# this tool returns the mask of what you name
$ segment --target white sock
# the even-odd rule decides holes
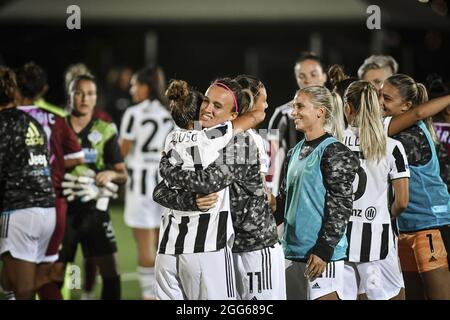
[[[138,276],[142,294],[144,300],[145,299],[155,299],[156,282],[155,277],[155,271],[153,267],[144,267],[138,266],[137,270],[138,272]]]

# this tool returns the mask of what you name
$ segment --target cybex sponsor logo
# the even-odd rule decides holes
[[[27,146],[42,145],[44,144],[44,138],[39,132],[35,125],[32,123],[30,123],[28,129],[25,142]]]
[[[28,162],[30,166],[38,165],[47,166],[48,164],[47,158],[46,155],[36,155],[32,153],[30,153],[30,158]]]

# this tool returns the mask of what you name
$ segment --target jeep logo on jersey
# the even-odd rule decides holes
[[[96,144],[101,141],[103,135],[96,130],[93,130],[88,136],[88,140],[94,144]]]
[[[30,123],[28,127],[27,133],[26,136],[25,143],[27,146],[42,145],[44,144],[44,138],[40,133],[36,127],[33,123]]]
[[[377,212],[375,207],[371,206],[372,207],[368,207],[365,211],[365,215],[366,219],[370,221],[374,220],[375,217]]]
[[[30,153],[30,157],[29,162],[28,160],[29,165],[33,166],[38,165],[47,166],[48,164],[46,155],[35,155],[32,153]]]

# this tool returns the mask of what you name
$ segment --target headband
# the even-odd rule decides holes
[[[215,85],[216,85],[221,87],[225,89],[231,93],[234,101],[235,107],[235,112],[238,112],[238,105],[236,97],[234,93],[228,86],[221,82],[217,81],[212,84]]]

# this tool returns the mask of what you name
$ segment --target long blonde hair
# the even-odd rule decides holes
[[[358,128],[358,134],[360,142],[360,145],[364,158],[370,161],[374,160],[378,161],[386,155],[386,148],[387,139],[383,127],[381,109],[379,102],[376,88],[369,82],[360,80],[352,83],[347,89],[344,96],[344,103],[351,105],[356,114],[355,118],[350,124],[353,126]]]
[[[306,93],[310,98],[313,105],[318,108],[318,107],[322,106],[326,109],[325,115],[325,119],[324,130],[329,133],[335,137],[340,141],[343,141],[344,122],[343,113],[343,106],[342,101],[340,97],[337,93],[332,93],[326,88],[322,86],[311,86],[299,90],[299,93]]]
[[[402,74],[397,74],[388,78],[386,82],[395,87],[398,91],[401,97],[406,101],[410,101],[413,108],[428,101],[428,96],[426,88],[423,84],[417,83],[410,77],[406,75]],[[430,133],[433,141],[435,145],[440,144],[432,124],[432,117],[429,117],[424,120],[426,126]]]

